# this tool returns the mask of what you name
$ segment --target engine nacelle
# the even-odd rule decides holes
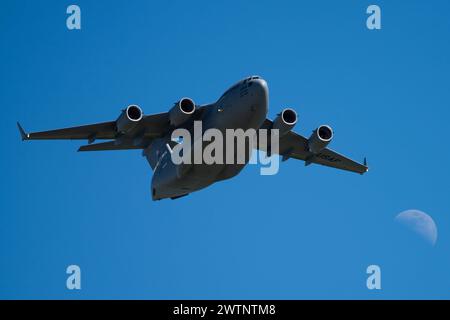
[[[280,137],[284,135],[293,129],[297,121],[297,116],[296,112],[292,109],[288,108],[286,108],[279,114],[278,115],[273,122],[273,126],[272,129],[278,129]]]
[[[309,151],[315,154],[320,152],[322,150],[329,144],[333,137],[333,131],[331,127],[327,125],[322,125],[313,131],[313,132],[308,141],[308,145]]]
[[[173,126],[178,126],[187,121],[194,114],[196,107],[195,103],[192,99],[185,97],[175,104],[175,105],[169,112],[169,116],[170,124]]]
[[[130,105],[124,110],[122,112],[118,119],[117,118],[116,123],[117,131],[121,133],[126,133],[130,131],[141,121],[143,117],[143,113],[140,107],[136,105]]]

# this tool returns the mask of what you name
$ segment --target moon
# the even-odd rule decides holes
[[[437,240],[437,227],[433,219],[427,214],[419,210],[411,209],[402,212],[396,216],[395,220],[399,223],[405,226],[417,234],[433,247]]]

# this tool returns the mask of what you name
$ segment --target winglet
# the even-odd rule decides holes
[[[17,122],[17,125],[21,135],[22,141],[28,140],[29,138],[29,134],[27,134],[20,124],[21,123]]]
[[[369,168],[367,163],[367,159],[365,156],[364,159],[363,163],[366,168],[365,172],[368,172],[369,170]]]

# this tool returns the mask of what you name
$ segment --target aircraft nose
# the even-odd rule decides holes
[[[251,92],[253,97],[256,101],[256,104],[263,108],[267,110],[268,99],[268,87],[267,83],[264,79],[260,78],[256,79],[252,79],[249,84],[249,87],[252,92]]]

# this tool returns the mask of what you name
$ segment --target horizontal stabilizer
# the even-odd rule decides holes
[[[107,142],[94,144],[90,144],[82,146],[78,149],[79,152],[88,151],[99,151],[118,150],[122,150],[139,149],[143,149],[140,147],[138,147],[131,145],[116,144],[114,141],[112,141]]]

